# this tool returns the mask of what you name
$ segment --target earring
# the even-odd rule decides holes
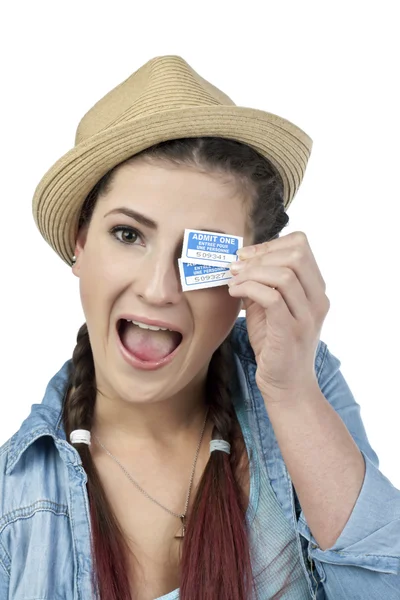
[[[72,258],[72,264],[73,266],[76,262],[76,258],[75,254]]]

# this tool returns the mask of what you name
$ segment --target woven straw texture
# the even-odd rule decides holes
[[[312,146],[312,139],[293,123],[276,115],[259,110],[236,106],[228,96],[203,78],[180,56],[160,56],[149,61],[98,101],[82,118],[77,129],[74,147],[57,161],[45,174],[35,189],[32,208],[34,220],[42,236],[66,263],[71,266],[74,252],[80,210],[89,191],[108,170],[131,156],[159,142],[183,137],[216,136],[235,140],[248,144],[269,160],[281,174],[284,184],[285,209],[289,207],[302,181]]]

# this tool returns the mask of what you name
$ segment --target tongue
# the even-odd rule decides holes
[[[164,358],[172,352],[179,344],[181,337],[178,332],[164,331],[154,331],[141,328],[131,323],[126,323],[121,333],[121,340],[125,347],[134,355],[142,361],[158,361]]]

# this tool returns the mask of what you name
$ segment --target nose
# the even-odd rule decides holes
[[[174,305],[180,301],[182,292],[179,276],[177,260],[165,255],[154,254],[153,257],[149,254],[141,264],[138,271],[135,274],[135,284],[134,288],[136,295],[148,304],[159,306]]]

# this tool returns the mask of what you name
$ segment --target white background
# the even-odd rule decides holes
[[[400,51],[396,1],[364,2],[251,1],[169,2],[44,2],[4,2],[0,17],[2,177],[1,206],[1,377],[0,444],[16,431],[34,403],[41,402],[47,382],[71,355],[78,330],[83,320],[76,277],[39,235],[31,215],[31,201],[36,185],[50,166],[74,144],[75,131],[81,117],[97,100],[155,55],[180,54],[204,77],[226,92],[236,103],[275,113],[295,122],[314,139],[314,147],[303,184],[288,212],[291,222],[282,234],[301,229],[306,233],[326,283],[331,305],[321,337],[342,363],[342,371],[359,405],[370,443],[379,456],[381,471],[400,489],[399,383],[398,242],[399,193],[398,188],[400,123],[399,66]]]

